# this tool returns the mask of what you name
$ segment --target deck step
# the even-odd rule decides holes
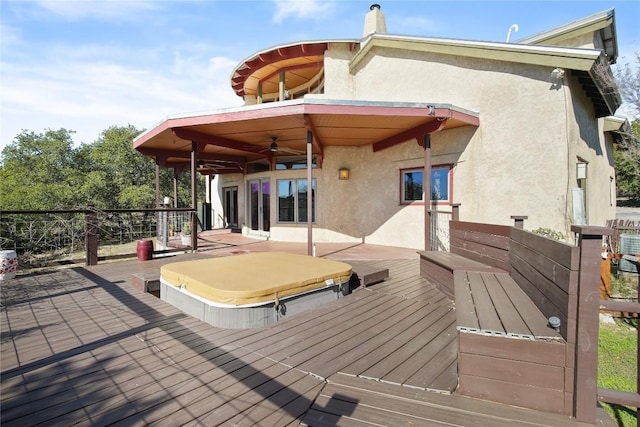
[[[366,287],[366,286],[381,282],[388,278],[389,278],[389,269],[381,267],[371,265],[366,263],[354,262],[347,262],[352,266],[352,270],[357,276],[361,286]]]

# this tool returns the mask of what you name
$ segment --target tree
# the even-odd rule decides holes
[[[43,133],[39,134],[25,130],[15,137],[14,142],[3,149],[0,167],[0,209],[6,210],[67,209],[77,206],[81,201],[78,192],[74,190],[74,186],[82,180],[82,171],[76,168],[76,153],[73,147],[72,132],[63,128],[58,130],[47,130]]]
[[[614,156],[618,196],[629,198],[629,202],[635,205],[640,205],[640,53],[635,53],[635,66],[628,63],[616,72],[616,77],[622,98],[634,112],[636,118],[632,121],[630,131],[623,134],[623,140],[614,152]]]
[[[65,129],[46,131],[40,134],[23,130],[2,152],[0,159],[0,210],[37,210],[82,209],[89,205],[102,209],[142,209],[155,207],[155,165],[154,160],[139,153],[133,148],[133,139],[143,131],[129,126],[113,126],[103,131],[97,141],[74,148],[72,137],[73,132]],[[191,184],[189,172],[178,175],[178,198],[182,207],[191,205]],[[173,195],[173,169],[160,168],[160,185],[161,195]],[[198,180],[198,194],[204,194],[203,180]]]

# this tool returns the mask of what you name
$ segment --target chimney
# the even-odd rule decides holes
[[[363,38],[364,38],[373,33],[387,34],[385,19],[384,14],[380,11],[381,8],[379,4],[372,4],[370,7],[370,11],[365,16],[365,21],[364,25]]]

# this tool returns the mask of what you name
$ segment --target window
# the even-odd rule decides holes
[[[424,169],[409,169],[401,170],[401,204],[408,204],[418,201],[423,201],[423,189],[424,181],[423,177]],[[434,166],[431,171],[431,200],[437,203],[449,203],[451,200],[451,166]]]
[[[278,222],[285,223],[306,223],[308,218],[307,207],[308,186],[306,179],[292,179],[288,180],[277,180],[278,206]],[[314,223],[316,219],[315,210],[316,210],[315,203],[316,181],[315,178],[312,182],[312,220]]]

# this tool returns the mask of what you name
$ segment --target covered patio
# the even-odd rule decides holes
[[[134,148],[143,154],[155,158],[158,176],[160,167],[173,168],[177,171],[190,170],[192,178],[192,209],[196,206],[196,174],[241,174],[243,181],[251,174],[290,168],[295,164],[307,169],[307,182],[312,180],[314,169],[322,170],[326,147],[361,147],[370,145],[375,153],[414,139],[424,150],[424,188],[430,188],[431,166],[431,137],[434,133],[466,126],[480,126],[478,113],[449,104],[381,102],[349,100],[335,100],[306,96],[302,99],[252,105],[194,115],[169,117],[160,124],[134,140]],[[312,233],[313,221],[310,214],[307,219],[307,254],[312,255],[313,237]],[[425,206],[425,224],[430,224],[430,206],[427,202]],[[429,227],[425,225],[425,242],[429,242]],[[312,201],[310,196],[307,201],[308,212],[312,211]],[[193,247],[197,249],[197,239],[193,236]],[[158,190],[156,197],[159,206],[160,195]]]

